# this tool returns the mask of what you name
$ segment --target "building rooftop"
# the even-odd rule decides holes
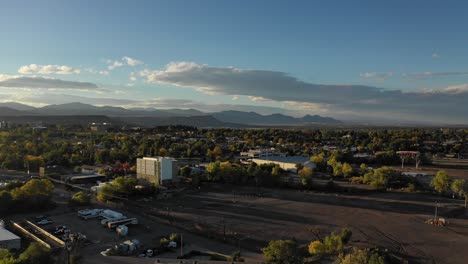
[[[19,237],[7,230],[1,227],[0,228],[0,241],[3,241],[16,239],[20,239]]]
[[[256,160],[264,160],[278,162],[288,163],[292,163],[296,164],[301,163],[301,164],[306,162],[310,160],[311,159],[307,157],[297,156],[288,156],[284,157],[278,156],[271,156],[269,157],[259,158]]]

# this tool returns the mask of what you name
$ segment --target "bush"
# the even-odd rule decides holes
[[[85,205],[89,204],[91,200],[91,196],[88,194],[82,191],[75,193],[72,197],[70,202],[71,204],[80,205]]]
[[[169,237],[170,242],[171,241],[175,241],[176,242],[180,240],[179,236],[180,235],[176,233],[172,233]]]
[[[164,237],[160,239],[160,246],[162,247],[166,247],[170,242],[170,240],[166,238],[164,238]]]
[[[388,263],[386,262],[384,257],[380,255],[378,251],[367,249],[363,249],[353,248],[352,252],[344,256],[340,256],[341,262],[340,260],[340,264],[383,264]]]
[[[293,240],[274,240],[269,242],[268,246],[262,249],[262,251],[267,263],[272,264],[299,264],[303,263],[303,258],[300,254],[298,248],[297,242]]]
[[[325,237],[323,242],[317,240],[310,243],[308,248],[308,252],[313,255],[320,254],[325,254],[329,255],[332,254],[336,254],[342,252],[345,244],[348,243],[352,235],[351,230],[346,228],[342,230],[341,234],[336,234],[333,232],[328,236]]]

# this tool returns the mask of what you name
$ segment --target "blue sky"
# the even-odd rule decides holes
[[[445,121],[455,123],[468,123],[467,117],[453,113],[467,110],[468,100],[468,35],[466,31],[468,3],[460,1],[185,1],[93,1],[3,1],[0,10],[0,89],[1,101],[15,101],[38,105],[76,100],[100,105],[107,104],[129,107],[192,107],[207,111],[227,109],[250,109],[265,113],[282,112],[296,115],[317,114],[349,119],[370,118],[391,118],[405,120]],[[71,82],[63,87],[56,83],[49,85],[42,79],[78,82],[75,88]],[[426,116],[434,102],[440,102],[431,117]],[[92,87],[83,88],[82,82],[92,83]],[[400,91],[398,96],[387,91]],[[37,78],[40,84],[31,85]],[[414,100],[414,107],[406,106]],[[109,68],[114,62],[119,67]],[[341,94],[347,94],[346,98],[339,98]]]

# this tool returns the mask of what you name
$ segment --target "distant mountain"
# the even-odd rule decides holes
[[[35,109],[34,107],[27,105],[14,102],[7,102],[3,103],[0,103],[0,107],[5,107],[20,111],[27,111]]]
[[[0,116],[18,116],[23,115],[23,112],[18,110],[7,107],[0,106]]]
[[[231,111],[224,111],[220,112],[211,114],[216,118],[223,122],[236,123],[246,124],[253,125],[301,125],[322,123],[329,124],[337,124],[341,123],[341,121],[328,117],[323,117],[316,115],[313,116],[307,115],[301,118],[297,118],[281,114],[263,115],[253,112]]]
[[[62,116],[87,116],[81,122],[91,116],[107,117],[114,120],[119,120],[127,124],[132,124],[140,126],[173,125],[188,125],[202,127],[243,127],[248,126],[252,127],[267,126],[301,126],[313,124],[337,124],[342,123],[334,118],[308,115],[300,118],[293,117],[281,114],[263,115],[253,112],[231,111],[225,111],[209,114],[193,109],[165,109],[143,108],[135,108],[129,109],[120,107],[106,106],[100,107],[82,103],[75,102],[65,104],[53,105],[37,108],[15,103],[6,103],[0,104],[0,116],[6,117],[25,116],[30,118],[27,120],[39,120],[31,117],[45,117],[50,122],[54,120],[59,120],[63,123]],[[6,108],[4,105],[12,106]],[[106,120],[108,123],[113,121]]]
[[[209,115],[205,115],[203,116],[183,116],[161,117],[114,117],[114,119],[131,125],[146,127],[162,126],[173,125],[182,125],[189,126],[202,127],[206,128],[211,127],[215,128],[218,127],[226,127],[241,128],[247,126],[240,124],[225,123]]]

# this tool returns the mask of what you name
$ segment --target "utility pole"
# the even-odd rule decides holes
[[[181,258],[183,255],[183,235],[181,232],[180,234],[181,242],[180,240],[181,248]]]
[[[222,219],[223,223],[223,240],[226,241],[226,227],[225,218],[224,215]]]

